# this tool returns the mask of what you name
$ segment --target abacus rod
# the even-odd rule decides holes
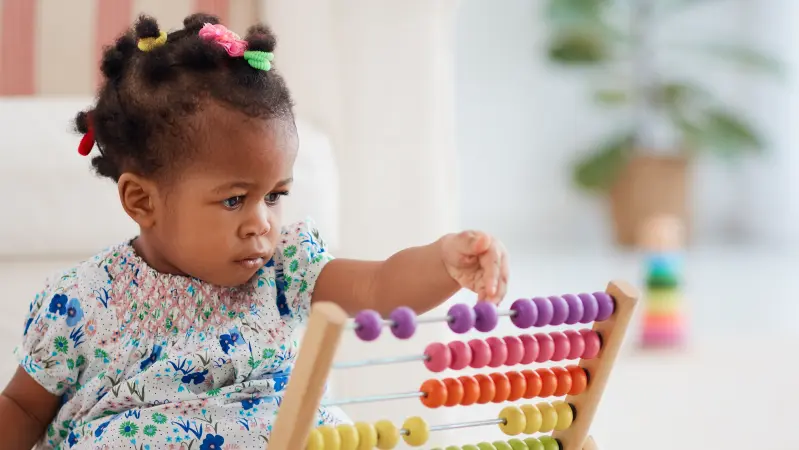
[[[365,360],[345,362],[341,362],[333,364],[332,369],[338,369],[353,368],[377,365],[382,365],[418,361],[423,361],[428,359],[427,355],[422,354],[420,355],[415,355],[395,357],[390,357],[386,358]]]
[[[419,324],[425,324],[441,322],[452,322],[453,317],[448,315],[443,317],[439,316],[430,316],[417,318],[416,323]],[[508,309],[509,310],[503,310],[497,311],[497,316],[501,317],[508,316],[512,317],[516,315],[516,311]],[[383,319],[381,326],[385,326],[392,327],[396,325],[394,321],[387,319]],[[358,324],[353,321],[347,324],[346,328],[349,330],[355,330],[359,328]]]
[[[421,397],[425,395],[423,392],[415,391],[417,392],[411,392],[392,394],[378,395],[361,397],[328,401],[321,404],[324,406],[335,406],[351,404],[375,402],[387,400],[392,400]]]
[[[449,424],[439,425],[429,427],[430,432],[466,428],[476,427],[480,426],[497,425],[505,423],[505,419],[498,418],[496,419],[489,419],[480,421],[466,422],[461,422]]]

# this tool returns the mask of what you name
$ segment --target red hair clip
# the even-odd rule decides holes
[[[88,131],[84,135],[81,140],[78,147],[78,153],[83,156],[88,156],[91,151],[93,147],[95,142],[94,131],[92,121],[91,113],[87,113],[87,127]]]

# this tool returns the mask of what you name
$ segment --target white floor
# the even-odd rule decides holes
[[[799,354],[799,301],[795,295],[797,258],[750,251],[707,251],[688,254],[685,293],[691,313],[691,348],[686,352],[668,355],[643,354],[636,351],[637,320],[630,331],[629,340],[616,367],[593,428],[601,448],[611,450],[656,450],[676,448],[731,450],[757,448],[773,450],[799,449],[799,444],[788,432],[799,418],[793,407],[799,403],[799,387],[794,370],[799,366],[791,356]],[[610,279],[618,278],[640,285],[641,264],[637,255],[548,253],[539,255],[513,255],[511,298],[602,290]],[[65,265],[68,261],[0,263],[0,281],[6,300],[0,304],[0,343],[0,378],[6,379],[15,368],[11,351],[19,338],[24,314],[45,273]],[[431,375],[415,366],[401,365],[334,373],[335,396],[409,391]],[[389,403],[361,405],[347,409],[355,419],[374,420],[385,418],[400,421],[408,415],[423,415],[432,425],[494,417],[496,406],[426,410],[413,400],[399,400]],[[417,353],[427,341],[455,339],[448,331],[429,325],[414,339],[403,343],[387,338],[378,345],[346,340],[337,359],[355,359],[373,355]],[[504,438],[496,429],[488,428],[434,433],[429,445],[460,444]],[[452,301],[472,301],[472,297],[464,292]],[[508,325],[498,333],[519,333]],[[365,377],[355,381],[354,375]]]

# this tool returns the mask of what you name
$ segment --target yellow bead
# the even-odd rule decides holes
[[[554,407],[549,403],[545,402],[541,402],[536,405],[542,415],[542,422],[539,431],[545,433],[553,431],[558,419],[558,415]]]
[[[558,400],[553,402],[553,406],[557,414],[557,421],[554,428],[556,431],[560,431],[568,429],[571,425],[574,419],[574,412],[569,404],[562,400]]]
[[[324,450],[324,443],[322,435],[318,429],[312,429],[308,437],[306,444],[305,450]]]
[[[395,448],[398,443],[399,443],[400,437],[399,429],[391,422],[387,420],[381,420],[375,423],[375,427],[377,434],[377,448],[383,450],[389,450]]]
[[[535,405],[529,404],[523,404],[520,408],[524,414],[526,419],[526,425],[523,431],[526,435],[538,433],[541,427],[543,421],[543,417],[539,409]]]
[[[357,430],[354,426],[347,424],[342,424],[336,427],[341,440],[341,450],[358,450],[359,442],[359,435]]]
[[[506,435],[515,436],[523,432],[526,428],[527,422],[524,412],[516,406],[508,406],[500,411],[499,418],[504,420],[504,423],[500,423],[499,427]]]
[[[378,438],[376,429],[371,423],[361,422],[357,422],[355,425],[359,438],[359,443],[356,450],[373,450],[377,446]]]
[[[402,427],[407,433],[403,436],[403,440],[409,445],[416,447],[424,445],[429,440],[429,426],[425,420],[418,416],[414,416],[405,420]]]
[[[317,428],[322,436],[324,444],[324,450],[341,450],[341,437],[336,429],[329,425],[323,425]]]

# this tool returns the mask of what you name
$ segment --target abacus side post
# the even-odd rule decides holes
[[[638,300],[639,294],[636,289],[627,283],[619,281],[611,281],[605,291],[615,299],[615,309],[613,315],[607,320],[600,322],[595,322],[593,328],[601,337],[603,344],[599,354],[593,359],[580,361],[579,366],[588,371],[589,381],[587,389],[581,394],[577,396],[568,396],[565,401],[574,406],[576,413],[575,420],[567,430],[553,432],[552,436],[561,442],[564,450],[583,450],[588,443],[589,430],[619,351],[624,340],[628,326]]]
[[[278,412],[267,446],[268,450],[295,450],[303,448],[310,431],[324,392],[325,386],[347,317],[346,313],[336,304],[328,302],[319,302],[312,305],[306,333],[303,338],[294,369],[291,373],[284,397]]]

